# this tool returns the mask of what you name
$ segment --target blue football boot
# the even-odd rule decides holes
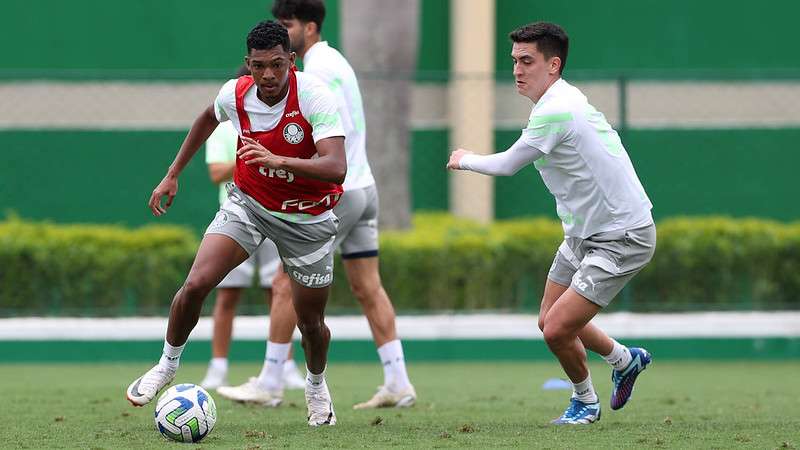
[[[629,350],[633,359],[626,368],[620,371],[614,370],[612,372],[613,391],[611,397],[610,405],[612,410],[617,410],[622,408],[632,396],[635,382],[639,374],[645,370],[652,360],[651,356],[645,349],[639,348],[630,348]]]
[[[572,425],[593,423],[599,420],[601,415],[600,405],[599,401],[594,403],[584,403],[576,398],[572,398],[569,406],[561,416],[551,421],[552,424],[559,425],[569,424]]]

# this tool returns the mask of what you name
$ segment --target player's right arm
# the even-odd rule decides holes
[[[456,170],[469,170],[487,175],[502,176],[508,176],[514,174],[526,165],[531,163],[543,156],[543,153],[539,150],[526,144],[522,136],[506,151],[489,155],[479,155],[467,150],[459,148],[451,154],[446,168]]]
[[[469,170],[488,175],[513,175],[521,168],[549,153],[573,133],[574,119],[568,103],[553,101],[538,109],[534,108],[529,118],[528,126],[523,130],[521,136],[510,148],[503,152],[490,155],[477,155],[463,149],[458,149],[451,154],[447,168],[455,170],[459,169]]]
[[[177,182],[179,175],[202,145],[215,129],[219,123],[213,106],[209,106],[197,117],[182,144],[173,162],[170,166],[165,176],[152,192],[148,205],[155,216],[163,215],[171,205],[179,187]],[[162,206],[161,201],[164,196],[168,197],[166,203]]]

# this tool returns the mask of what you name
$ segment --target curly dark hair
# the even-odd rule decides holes
[[[513,31],[509,34],[509,38],[515,43],[537,43],[537,48],[547,59],[557,55],[561,60],[560,74],[566,65],[569,45],[569,38],[563,28],[556,24],[547,22],[535,22],[521,27]]]
[[[289,19],[296,19],[304,23],[312,22],[316,24],[318,33],[321,33],[326,11],[325,6],[322,0],[276,0],[273,4],[271,12],[274,17],[280,20]]]
[[[291,51],[290,43],[288,33],[286,28],[278,22],[273,20],[259,22],[248,34],[246,43],[247,45],[247,53],[254,49],[259,50],[266,50],[271,49],[279,45],[287,52]]]

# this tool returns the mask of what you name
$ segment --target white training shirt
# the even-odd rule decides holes
[[[206,148],[206,164],[219,163],[234,163],[236,159],[237,140],[238,135],[230,120],[221,123],[208,138],[205,144]],[[221,206],[227,198],[227,191],[225,187],[225,182],[219,183],[219,198]]]
[[[366,138],[364,112],[363,105],[358,82],[353,69],[340,52],[328,45],[326,41],[320,41],[311,46],[303,57],[304,72],[318,77],[334,94],[346,137],[345,141],[348,169],[346,178],[343,184],[344,191],[364,188],[374,185],[375,181],[368,162],[366,151]]]
[[[312,125],[312,136],[315,143],[326,138],[345,135],[341,118],[337,109],[336,98],[322,82],[313,76],[296,71],[299,107],[302,115]],[[270,131],[277,126],[284,113],[290,91],[282,100],[273,106],[269,106],[257,97],[257,87],[254,83],[244,95],[244,108],[251,122],[251,132]],[[238,79],[231,79],[223,85],[214,103],[214,108],[217,120],[223,122],[230,120],[238,135],[242,135],[236,107],[235,89]],[[317,223],[328,219],[333,214],[330,210],[318,215],[299,213],[288,214],[263,208],[263,211],[285,220],[297,223]],[[261,206],[255,200],[254,205]]]
[[[548,189],[555,198],[558,215],[562,222],[565,235],[569,237],[586,238],[600,232],[637,228],[652,223],[651,205],[617,133],[579,90],[560,78],[549,88],[532,109],[528,125],[517,142],[505,152],[488,156],[465,155],[460,162],[461,168],[492,175],[508,175],[514,173],[525,164],[534,163]]]
[[[315,143],[325,138],[337,136],[345,136],[335,97],[331,93],[319,80],[301,72],[296,71],[300,112],[311,125],[313,129],[312,136]],[[289,93],[279,102],[273,106],[269,106],[257,97],[257,87],[254,83],[244,96],[244,108],[250,119],[252,132],[269,131],[276,127],[281,120],[288,99]],[[241,129],[236,108],[235,89],[238,79],[231,79],[222,86],[215,101],[214,106],[216,117],[219,122],[231,121],[238,134],[241,135]]]

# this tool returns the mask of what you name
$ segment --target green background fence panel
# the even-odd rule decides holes
[[[412,195],[412,206],[414,210],[447,210],[449,202],[448,197],[448,173],[444,168],[449,154],[448,135],[448,130],[416,130],[411,133],[411,152],[410,156],[411,162],[410,179]]]
[[[104,131],[30,130],[0,132],[6,168],[0,180],[0,209],[17,211],[22,217],[68,222],[119,223],[134,226],[155,221],[145,206],[148,195],[164,173],[183,137],[183,132],[159,131]],[[672,130],[628,130],[625,141],[638,173],[655,205],[654,213],[657,218],[689,214],[723,214],[735,216],[761,216],[787,221],[800,219],[800,208],[796,207],[795,167],[800,166],[800,154],[792,150],[800,139],[800,129],[700,130]],[[442,167],[449,151],[447,130],[416,130],[412,136],[411,173],[412,197],[414,210],[446,210],[448,203],[447,173]],[[179,194],[173,209],[158,222],[185,224],[200,232],[204,229],[216,209],[216,188],[209,181],[201,150],[181,177]],[[533,167],[528,167],[513,177],[496,177],[496,212],[498,219],[531,215],[553,215],[554,203]],[[503,149],[518,137],[518,132],[502,130],[495,133],[496,148]]]
[[[422,0],[420,6],[420,14],[417,76],[417,80],[447,81],[450,64],[450,31],[449,26],[450,0]]]
[[[86,222],[115,223],[133,226],[154,222],[186,224],[199,232],[204,230],[218,208],[217,187],[210,182],[202,149],[180,177],[178,195],[168,214],[161,219],[154,218],[147,207],[147,202],[153,189],[162,178],[184,136],[185,132],[32,130],[28,131],[0,131],[5,169],[0,179],[0,213],[11,210],[26,218],[37,219],[48,219],[58,222]]]
[[[101,361],[105,362],[150,361],[162,345],[162,341],[0,341],[0,357],[7,363],[39,362],[58,363]],[[800,358],[800,338],[756,338],[656,339],[636,339],[637,344],[647,348],[663,360],[685,360],[689,359],[716,360],[775,360]],[[553,361],[544,341],[534,340],[492,339],[478,340],[472,339],[454,340],[445,339],[441,340],[405,340],[403,344],[407,361]],[[357,340],[334,340],[330,344],[329,359],[335,362],[375,362],[375,349],[373,341]],[[230,358],[236,362],[261,362],[264,356],[264,341],[236,340],[232,342]],[[206,362],[210,356],[210,346],[207,341],[192,341],[182,356],[183,362]],[[303,361],[302,346],[295,345],[295,360]],[[599,357],[590,353],[590,360],[599,361]]]
[[[598,69],[612,71],[631,69],[686,70],[797,69],[800,65],[800,53],[796,49],[796,18],[800,12],[800,3],[792,0],[777,0],[766,3],[715,0],[707,1],[679,0],[668,2],[653,0],[621,0],[610,2],[587,0],[564,2],[531,2],[527,0],[497,0],[496,68],[499,75],[510,78],[511,73],[509,32],[523,24],[540,20],[553,21],[563,26],[571,37],[566,76],[572,70]]]
[[[100,131],[68,130],[7,130],[0,133],[6,169],[0,179],[0,214],[12,211],[25,218],[52,220],[56,222],[116,223],[132,226],[155,222],[187,225],[199,233],[205,229],[217,208],[217,189],[209,180],[204,158],[204,149],[200,150],[179,179],[179,192],[174,205],[167,215],[157,220],[153,218],[146,206],[149,194],[164,174],[185,134],[181,131]],[[414,210],[446,210],[448,206],[448,175],[444,168],[449,149],[447,130],[417,130],[412,133],[411,169],[410,174]]]
[[[51,70],[119,71],[120,78],[126,78],[125,70],[208,71],[229,72],[240,64],[245,53],[245,39],[247,31],[258,21],[269,16],[270,1],[261,0],[217,1],[145,0],[130,2],[86,0],[77,2],[8,0],[3,5],[4,13],[0,22],[0,37],[15,44],[5,46],[0,69],[34,69],[43,71],[41,76],[46,77]],[[338,25],[335,20],[331,22],[331,37],[338,36]]]
[[[800,129],[786,129],[682,130],[670,129],[656,130],[634,129],[627,131],[624,141],[638,174],[654,204],[653,213],[657,219],[677,215],[698,215],[719,214],[735,216],[757,216],[787,221],[800,220],[800,209],[797,205],[796,167],[800,166],[800,154],[795,150],[800,139]],[[536,170],[531,166],[524,169],[514,177],[496,177],[496,218],[505,218],[528,215],[543,215],[554,216],[554,201],[544,186]],[[519,137],[519,131],[504,131],[495,132],[496,149],[505,149]]]

